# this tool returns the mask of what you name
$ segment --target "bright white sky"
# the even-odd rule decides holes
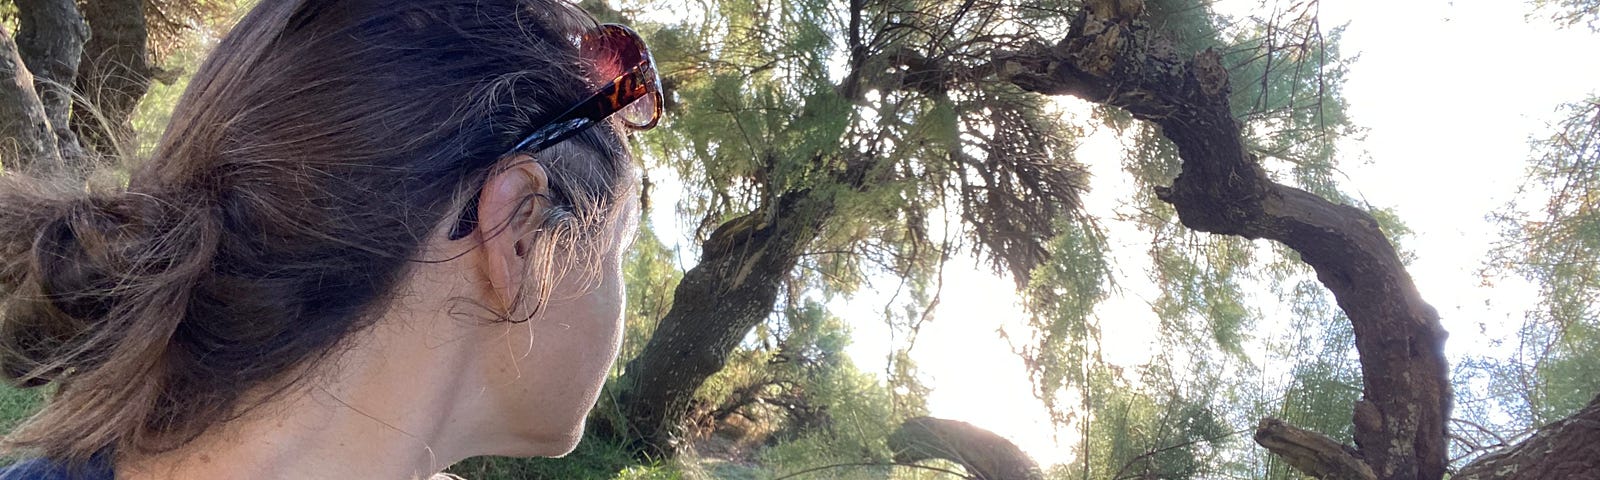
[[[1371,129],[1364,142],[1343,146],[1344,189],[1379,207],[1393,207],[1416,233],[1402,244],[1418,256],[1410,269],[1425,299],[1438,309],[1450,333],[1449,352],[1484,351],[1490,339],[1510,336],[1532,291],[1515,281],[1484,288],[1477,272],[1497,231],[1484,217],[1510,199],[1522,177],[1530,135],[1544,134],[1558,104],[1582,99],[1600,86],[1600,37],[1581,29],[1557,30],[1539,17],[1527,22],[1530,7],[1522,2],[1487,0],[1343,0],[1323,3],[1321,16],[1326,27],[1349,22],[1341,47],[1346,55],[1359,55],[1347,77],[1345,91],[1355,123]],[[933,391],[928,401],[933,415],[967,421],[1012,439],[1044,464],[1070,461],[1071,452],[1054,444],[1047,414],[1034,397],[1022,363],[996,332],[1003,323],[1018,325],[1023,319],[1011,281],[972,268],[948,268],[943,298],[933,321],[924,327],[913,354]],[[1099,311],[1113,362],[1139,363],[1150,355],[1149,337],[1156,318],[1146,302],[1159,294],[1144,278],[1143,244],[1149,238],[1125,225],[1110,225],[1120,257],[1117,266],[1126,295],[1106,302]],[[1107,133],[1088,140],[1076,156],[1090,166],[1095,189],[1086,200],[1087,208],[1108,221],[1130,188],[1120,168],[1120,145]],[[856,318],[851,354],[864,371],[882,372],[889,341],[879,315],[887,297],[885,292],[867,292],[833,306],[846,318]],[[1260,6],[1256,0],[1223,0],[1218,11],[1244,13]],[[894,284],[876,285],[892,292]]]

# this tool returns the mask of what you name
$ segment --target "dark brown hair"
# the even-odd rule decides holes
[[[10,175],[0,180],[0,371],[17,386],[57,385],[46,407],[6,439],[7,449],[30,449],[49,457],[78,463],[110,447],[120,455],[172,449],[257,404],[242,405],[245,391],[278,383],[335,352],[345,338],[372,323],[421,254],[425,239],[462,211],[506,149],[544,120],[591,92],[592,82],[571,41],[594,21],[561,0],[263,0],[222,40],[193,78],[153,156],[139,164],[124,187],[88,192]],[[594,128],[538,157],[549,172],[553,201],[541,241],[547,256],[598,237],[592,234],[628,191],[631,161],[611,127]]]

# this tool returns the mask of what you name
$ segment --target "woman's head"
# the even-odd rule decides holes
[[[531,157],[503,155],[518,139],[594,91],[594,72],[574,43],[594,22],[559,0],[263,0],[228,35],[194,76],[154,154],[135,168],[125,188],[87,194],[11,177],[0,188],[0,364],[14,383],[59,385],[52,403],[9,439],[17,446],[42,449],[49,456],[81,459],[106,446],[122,452],[171,449],[295,383],[387,312],[417,269],[444,261],[439,251],[479,255],[483,283],[459,289],[454,317],[439,322],[528,321],[549,301],[564,300],[570,313],[616,318],[612,294],[620,227],[633,212],[634,168],[613,125],[601,124]],[[450,239],[464,209],[477,215],[473,234]]]

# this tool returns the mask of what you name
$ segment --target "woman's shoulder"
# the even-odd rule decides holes
[[[101,462],[93,461],[88,465],[77,468],[73,468],[42,458],[34,458],[21,461],[8,466],[0,467],[0,480],[114,480],[114,473]]]

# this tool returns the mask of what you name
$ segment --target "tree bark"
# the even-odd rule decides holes
[[[1540,480],[1593,479],[1600,478],[1600,396],[1596,396],[1588,405],[1570,417],[1540,428],[1532,436],[1513,446],[1479,457],[1464,467],[1452,479],[1457,480]]]
[[[669,455],[676,449],[672,442],[696,392],[706,379],[724,367],[727,357],[752,328],[771,314],[783,279],[794,268],[803,249],[816,235],[833,210],[830,203],[802,190],[782,196],[768,212],[765,208],[721,225],[705,243],[700,263],[685,274],[674,293],[673,304],[638,357],[629,362],[618,382],[619,402],[627,422],[625,436],[641,443],[642,453],[650,455]]]
[[[0,168],[27,170],[48,169],[60,164],[55,135],[51,127],[44,107],[34,89],[33,77],[23,62],[9,33],[0,25],[0,141]]]
[[[913,463],[930,459],[944,459],[961,465],[973,478],[981,480],[1043,480],[1043,474],[1036,462],[1013,443],[994,433],[965,422],[929,417],[916,417],[906,421],[891,434],[888,441],[896,463]]]
[[[1198,231],[1280,241],[1296,251],[1315,271],[1353,323],[1363,374],[1363,398],[1354,409],[1356,454],[1381,479],[1434,480],[1444,476],[1446,463],[1445,422],[1449,416],[1451,395],[1442,348],[1446,335],[1433,308],[1422,300],[1395,250],[1371,216],[1353,207],[1335,204],[1305,191],[1272,182],[1244,146],[1240,126],[1229,111],[1227,75],[1219,54],[1210,49],[1186,60],[1163,48],[1144,24],[1134,19],[1095,17],[1085,8],[1075,19],[1067,37],[1055,45],[1004,55],[1000,60],[1021,67],[1008,69],[1010,80],[1024,89],[1054,95],[1065,94],[1123,108],[1141,120],[1154,122],[1178,148],[1183,168],[1171,187],[1158,190],[1159,197],[1174,206],[1182,223]]]
[[[75,104],[71,128],[87,146],[102,155],[122,156],[133,147],[134,133],[130,120],[138,103],[148,91],[155,70],[150,62],[147,42],[149,35],[146,21],[144,0],[88,0],[83,13],[92,33],[85,47],[74,87],[77,93],[88,102]]]
[[[55,142],[61,157],[68,162],[83,155],[76,137],[68,127],[72,106],[72,89],[89,34],[88,27],[73,0],[15,0],[19,18],[16,46],[23,62],[34,76],[33,86],[45,110],[47,119],[55,134]]]

